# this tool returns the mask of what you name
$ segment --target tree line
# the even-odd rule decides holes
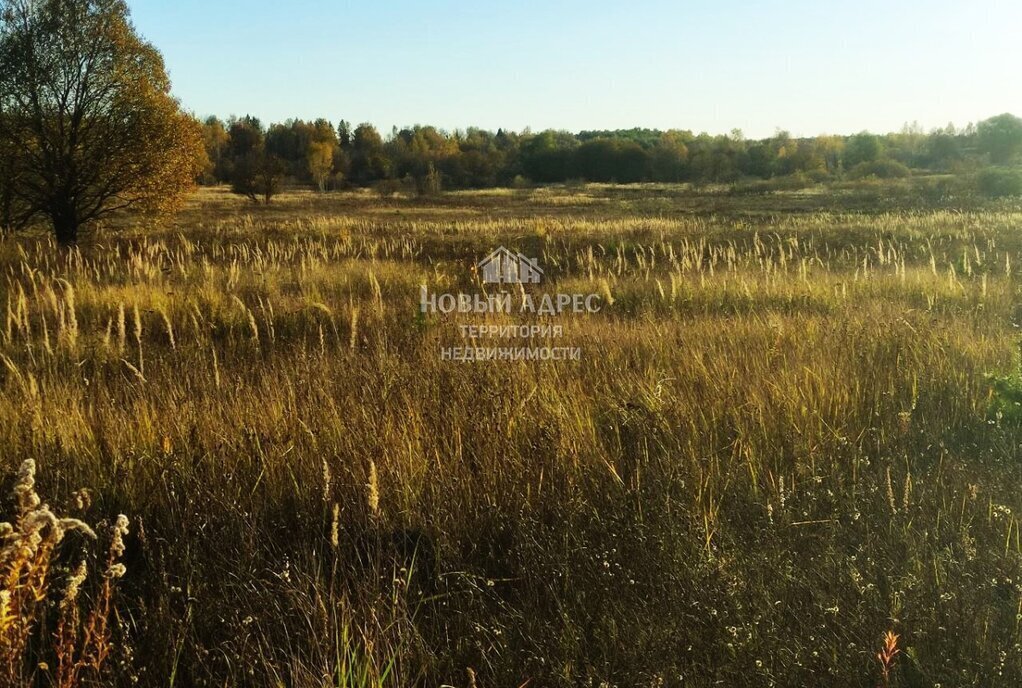
[[[598,131],[494,132],[476,128],[448,132],[433,126],[394,128],[386,138],[371,124],[294,119],[265,126],[256,118],[205,119],[202,129],[208,160],[200,181],[206,184],[230,183],[236,192],[267,201],[289,181],[323,190],[375,185],[385,192],[402,189],[430,195],[443,189],[480,188],[576,180],[625,183],[648,182],[732,183],[744,179],[769,179],[800,174],[817,181],[829,178],[902,177],[918,171],[959,172],[1016,162],[1022,152],[1022,119],[1007,113],[961,128],[950,125],[926,133],[917,125],[906,125],[901,131],[884,135],[863,132],[848,136],[795,137],[784,130],[767,139],[749,140],[738,130],[725,135],[694,134],[690,131],[641,129]]]

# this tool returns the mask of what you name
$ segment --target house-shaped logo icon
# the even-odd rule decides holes
[[[534,284],[540,282],[544,271],[538,266],[538,261],[530,258],[501,246],[477,264],[477,269],[481,272],[483,282],[487,284]]]

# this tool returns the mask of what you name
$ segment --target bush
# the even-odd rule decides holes
[[[925,178],[920,179],[911,192],[917,199],[930,206],[941,206],[952,202],[957,198],[967,197],[969,191],[958,178],[943,177]]]
[[[416,180],[415,190],[419,196],[437,196],[442,192],[443,186],[442,174],[436,168],[431,161],[428,165],[426,174],[422,177]]]
[[[980,172],[976,178],[976,188],[980,195],[990,198],[1000,198],[1016,196],[1022,196],[1022,169],[988,168]]]
[[[831,179],[831,175],[824,169],[811,169],[802,174],[811,182],[815,184],[823,183],[828,181]]]
[[[380,198],[384,199],[389,198],[406,188],[414,188],[414,179],[409,179],[406,184],[400,180],[387,178],[379,180],[373,185],[373,188]]]
[[[286,171],[286,165],[279,157],[265,153],[253,152],[236,161],[234,167],[232,175],[232,193],[245,196],[254,202],[262,198],[265,204],[269,205],[273,197],[281,192]]]
[[[910,169],[902,163],[888,159],[883,159],[870,162],[864,162],[857,165],[852,168],[849,173],[849,178],[854,179],[862,179],[870,177],[875,177],[881,179],[905,178],[911,175]]]
[[[1022,379],[1017,373],[1009,376],[988,375],[987,379],[991,390],[991,402],[989,410],[989,414],[992,420],[1016,423],[1022,422]]]
[[[762,194],[787,191],[799,191],[813,186],[817,181],[808,174],[803,172],[797,172],[790,175],[779,176],[768,179],[735,184],[731,192],[739,195],[746,194]]]

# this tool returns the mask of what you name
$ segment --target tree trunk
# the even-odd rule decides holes
[[[13,165],[3,167],[0,173],[5,178],[0,181],[0,234],[6,234],[14,231],[15,227],[14,190],[14,182],[15,184]]]
[[[71,209],[63,209],[52,214],[51,217],[57,241],[61,246],[69,246],[73,245],[77,242],[79,226],[79,221],[76,213]]]
[[[13,199],[8,191],[5,187],[0,194],[0,237],[13,230]]]

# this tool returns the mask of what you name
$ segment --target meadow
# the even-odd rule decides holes
[[[390,687],[1017,686],[1022,680],[1022,453],[1019,345],[1022,206],[1005,202],[946,208],[872,186],[741,194],[650,183],[453,192],[430,198],[290,191],[265,208],[213,188],[200,191],[174,220],[120,220],[71,250],[29,233],[0,239],[0,456],[7,550],[26,575],[4,577],[0,633],[8,637],[0,667],[8,685]],[[537,258],[545,273],[537,292],[599,293],[605,306],[598,314],[556,316],[421,314],[419,289],[473,293],[485,290],[472,266],[500,244]],[[458,324],[554,323],[581,360],[442,361],[439,349],[464,344]],[[62,541],[40,525],[35,493],[61,520]]]

